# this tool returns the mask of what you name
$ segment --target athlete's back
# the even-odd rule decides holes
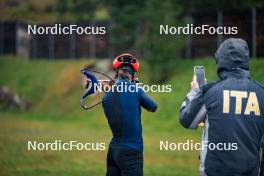
[[[109,125],[112,131],[113,135],[112,143],[122,144],[135,149],[142,150],[143,148],[142,130],[141,121],[141,107],[153,112],[156,110],[157,106],[155,102],[140,88],[136,88],[135,83],[132,83],[126,79],[117,79],[115,86],[122,86],[124,90],[119,92],[117,91],[111,91],[105,94],[103,101],[103,106],[105,114],[108,120]]]

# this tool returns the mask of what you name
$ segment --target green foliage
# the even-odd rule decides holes
[[[231,11],[238,10],[250,9],[252,7],[264,7],[264,1],[260,0],[242,0],[244,1],[238,0],[231,0],[233,1],[228,0],[224,0],[220,1],[216,0],[188,0],[190,1],[182,0],[176,0],[176,3],[179,3],[186,11],[193,12],[200,12],[198,13],[205,12],[211,12],[215,10]]]
[[[79,1],[73,0],[57,0],[56,4],[55,5],[55,10],[59,12],[60,16],[59,14],[60,21],[64,19],[64,15],[71,14],[74,16],[77,21],[87,21],[93,19],[96,9],[98,6],[99,1],[97,0],[77,0]]]
[[[169,79],[170,75],[174,69],[172,63],[174,59],[179,57],[184,46],[184,37],[180,35],[170,35],[160,34],[160,25],[164,25],[173,26],[176,24],[180,26],[184,22],[177,17],[181,12],[180,6],[176,5],[170,0],[163,1],[163,4],[159,3],[159,1],[155,0],[151,0],[147,2],[146,15],[147,31],[144,42],[141,47],[143,48],[147,48],[147,52],[145,56],[146,61],[148,62],[153,74],[151,74],[151,82],[164,82]]]
[[[56,20],[56,15],[54,11],[53,10],[54,1],[52,0],[39,1],[31,0],[18,0],[20,1],[14,0],[1,0],[0,3],[1,8],[0,13],[0,20],[5,21],[11,21],[20,20],[24,22],[41,22],[46,21],[52,22]]]
[[[109,13],[111,17],[112,24],[111,29],[111,35],[112,33],[111,42],[112,46],[117,53],[119,52],[123,52],[135,48],[136,39],[139,31],[138,30],[144,16],[145,5],[145,1],[138,0],[134,1],[127,1],[111,0],[109,1],[105,1],[105,3],[109,11]]]
[[[124,14],[123,12],[130,14],[133,9],[131,16],[134,16],[134,10],[136,10],[138,16],[142,16],[144,14],[147,4],[153,3],[153,0],[139,1],[140,0],[133,1],[123,0],[125,1],[115,0],[106,0],[102,1],[96,0],[47,0],[43,1],[29,0],[1,0],[0,5],[2,7],[0,13],[0,20],[16,20],[40,22],[52,22],[60,20],[66,21],[70,21],[77,20],[84,21],[93,19],[93,17],[97,19],[117,19],[113,14],[120,16]],[[170,7],[176,11],[179,9],[176,7],[181,7],[185,11],[181,11],[183,15],[189,11],[204,12],[204,11],[225,10],[233,10],[248,9],[252,7],[264,8],[264,0],[244,0],[242,1],[238,0],[230,1],[226,0],[222,1],[212,0],[188,0],[190,1],[182,0],[177,0],[172,2]],[[161,2],[157,1],[159,5],[164,6],[161,4],[169,2],[166,0]],[[108,16],[108,10],[112,15]],[[136,9],[131,6],[135,5]],[[115,22],[119,23],[119,19]],[[154,10],[159,10],[159,7]]]
[[[132,1],[124,1],[122,4],[118,1],[108,1],[110,13],[113,20],[112,31],[112,36],[111,40],[116,52],[136,51],[144,56],[154,73],[161,71],[165,74],[160,76],[156,74],[151,75],[151,80],[161,82],[167,80],[172,70],[167,66],[171,59],[180,56],[180,53],[184,45],[184,39],[182,36],[160,35],[160,25],[168,25],[183,24],[182,20],[177,19],[179,14],[180,14],[181,10],[180,6],[176,4],[171,0],[166,0],[161,3],[157,0],[150,0],[146,1],[140,1],[136,2]],[[162,62],[161,60],[167,59],[167,62]],[[153,63],[158,63],[155,67]]]

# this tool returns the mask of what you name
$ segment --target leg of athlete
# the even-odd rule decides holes
[[[143,152],[138,150],[126,147],[118,147],[118,149],[115,155],[115,158],[116,162],[121,170],[122,176],[143,176]]]
[[[120,169],[114,160],[114,149],[111,145],[110,143],[107,157],[107,171],[106,176],[121,176],[121,171]]]

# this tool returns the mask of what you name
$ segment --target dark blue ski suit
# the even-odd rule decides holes
[[[117,79],[115,86],[124,85],[125,89],[132,85],[131,92],[129,89],[120,92],[114,91],[107,92],[103,98],[103,106],[105,115],[107,118],[110,127],[112,131],[113,137],[110,143],[108,152],[107,161],[107,176],[143,176],[143,140],[142,136],[141,115],[141,107],[142,107],[152,112],[156,111],[157,107],[156,103],[140,88],[135,90],[135,83],[131,83],[128,79]]]

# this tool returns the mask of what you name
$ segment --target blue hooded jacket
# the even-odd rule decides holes
[[[202,142],[214,144],[210,146],[218,146],[218,148],[210,148],[208,145],[201,149],[200,156],[201,163],[200,166],[200,175],[205,176],[255,176],[259,175],[260,165],[260,156],[261,142],[263,141],[264,127],[264,87],[260,84],[250,79],[249,70],[249,52],[247,44],[244,40],[231,38],[223,42],[218,49],[215,55],[219,80],[213,83],[206,84],[200,88],[191,90],[183,103],[180,112],[180,123],[186,128],[196,128],[201,121],[205,122],[202,138]]]

